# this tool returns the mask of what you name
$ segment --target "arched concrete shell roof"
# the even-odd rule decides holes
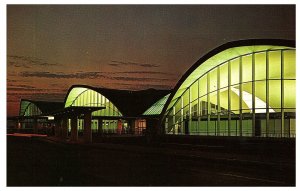
[[[137,91],[121,90],[102,88],[94,87],[86,85],[74,85],[69,88],[69,89],[64,101],[64,103],[66,103],[68,96],[72,89],[78,87],[90,89],[95,91],[106,97],[108,99],[114,104],[125,117],[135,117],[139,116],[148,108],[162,97],[171,92],[169,91],[171,90],[160,90],[150,89]]]
[[[26,99],[21,99],[20,104],[20,106],[19,115],[22,116],[29,105],[29,104],[22,109],[21,110],[23,102],[28,102],[37,106],[37,108],[39,108],[42,113],[42,114],[46,114],[50,113],[63,109],[64,103],[62,102],[54,102],[42,101],[38,101]]]
[[[161,114],[161,119],[168,108],[173,107],[170,105],[171,101],[182,95],[186,88],[190,86],[193,82],[216,66],[230,59],[237,57],[241,55],[249,54],[254,52],[277,49],[280,48],[288,48],[295,47],[295,40],[271,39],[249,39],[245,40],[240,40],[226,43],[214,49],[206,54],[202,57],[187,70],[178,82],[173,90],[166,103]]]

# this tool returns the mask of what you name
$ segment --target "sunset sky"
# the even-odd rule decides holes
[[[84,5],[79,6],[69,5],[7,5],[7,110],[8,116],[18,115],[20,98],[48,101],[63,101],[68,88],[74,84],[84,84],[99,87],[119,89],[139,90],[151,88],[160,89],[172,89],[184,73],[201,57],[212,49],[229,41],[253,38],[270,38],[295,39],[295,6],[279,5],[281,6],[249,5],[238,6],[234,5],[192,5],[188,6],[128,5],[119,6],[105,5]]]

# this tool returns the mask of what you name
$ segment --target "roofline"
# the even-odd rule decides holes
[[[64,102],[63,102],[65,106],[65,104],[69,94],[73,88],[79,88],[77,87],[83,88],[87,88],[95,91],[99,93],[101,92],[98,92],[99,89],[95,87],[87,85],[79,84],[74,84],[76,85],[72,85],[68,90],[64,99]]]
[[[231,48],[244,46],[265,45],[272,45],[283,46],[287,46],[295,48],[296,46],[296,41],[294,40],[278,39],[246,39],[244,40],[230,41],[215,48],[207,53],[203,56],[190,67],[183,75],[177,83],[176,85],[173,89],[160,115],[161,123],[162,123],[163,116],[166,111],[167,108],[175,94],[178,90],[184,81],[189,77],[192,72],[208,59],[221,52]]]

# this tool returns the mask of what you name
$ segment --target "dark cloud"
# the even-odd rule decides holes
[[[64,78],[68,79],[69,78],[86,79],[94,79],[104,77],[104,78],[107,77],[101,74],[103,73],[99,72],[79,72],[71,74],[67,74],[59,72],[58,73],[42,72],[28,72],[24,71],[26,72],[22,72],[19,74],[23,77],[32,77],[49,78],[55,78],[59,79]]]
[[[53,92],[62,91],[61,89],[49,88],[51,89],[47,88],[47,89],[35,87],[33,86],[21,84],[22,85],[14,84],[8,84],[7,89],[7,91],[17,91],[34,92],[41,92],[46,91],[46,92],[50,91]]]
[[[45,91],[45,89],[33,88],[19,87],[8,87],[7,90],[10,91],[27,91],[32,92],[35,91],[33,92],[40,91]]]
[[[17,82],[17,80],[7,79],[8,84],[10,82]]]
[[[46,92],[36,92],[33,94],[29,92],[9,92],[7,93],[7,97],[9,97],[9,99],[14,100],[26,99],[39,100],[44,101],[42,100],[53,101],[63,101],[66,95],[66,92],[54,92],[48,91]]]
[[[115,72],[115,74],[146,74],[150,75],[155,74],[170,75],[174,75],[175,74],[165,72],[161,72],[149,71],[126,71],[122,72]]]
[[[54,93],[44,92],[42,93],[38,93],[33,95],[32,98],[32,99],[37,100],[44,100],[59,101],[63,101],[66,95],[66,92],[60,93]]]
[[[169,85],[157,84],[137,84],[121,83],[111,83],[112,85],[116,85],[121,87],[122,88],[133,90],[150,89],[150,88],[157,89],[165,89],[163,90],[167,89],[169,90],[173,88],[173,87]]]
[[[60,79],[62,78],[67,79],[71,78],[82,79],[97,79],[102,78],[111,80],[126,81],[150,81],[154,82],[169,81],[174,81],[174,79],[162,78],[142,77],[133,77],[115,76],[111,76],[112,73],[105,73],[107,74],[100,72],[79,72],[71,74],[61,73],[40,72],[39,72],[22,72],[19,74],[23,77],[30,77],[49,78],[55,78]]]
[[[36,87],[33,86],[21,84],[22,85],[14,84],[8,84],[8,87],[17,87],[22,88],[33,89]]]
[[[123,77],[110,77],[110,79],[125,81],[148,81],[157,82],[166,81],[170,81],[170,79],[153,78],[149,78],[145,77],[147,78],[137,77],[125,77],[121,76]],[[173,80],[172,78],[171,80]]]
[[[110,62],[113,62],[108,65],[117,67],[126,66],[137,66],[150,68],[155,67],[159,67],[159,65],[153,64],[146,64],[142,63],[130,62],[118,61],[114,60]]]
[[[10,61],[8,62],[9,64],[10,65],[14,67],[21,68],[19,67],[26,68],[31,68],[31,67],[23,63],[18,63],[14,61]]]
[[[55,63],[51,63],[47,62],[42,59],[33,57],[25,56],[9,55],[8,58],[9,61],[7,62],[12,66],[17,67],[32,68],[30,67],[34,65],[39,66],[56,66],[59,64]]]

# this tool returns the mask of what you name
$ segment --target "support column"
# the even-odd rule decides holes
[[[78,118],[77,116],[72,116],[71,119],[71,141],[78,141],[78,126],[77,122]]]
[[[33,133],[37,134],[38,132],[38,125],[37,120],[35,117],[33,124]]]
[[[135,132],[135,119],[131,119],[133,120],[130,120],[130,134],[134,134]]]
[[[254,138],[255,134],[255,130],[256,126],[255,123],[256,119],[255,115],[256,111],[255,113],[255,106],[256,108],[255,103],[255,53],[253,53],[252,56],[252,135]]]
[[[19,133],[20,131],[20,125],[19,120],[16,120],[15,125],[15,129],[14,129],[11,131],[15,132]],[[7,129],[7,133],[11,132],[10,131],[9,129]]]
[[[235,135],[238,136],[242,137],[243,135],[243,126],[242,128],[243,122],[243,84],[242,86],[243,78],[243,70],[242,57],[240,57],[239,60],[239,75],[240,73],[239,78],[239,135]]]
[[[157,119],[147,119],[146,122],[146,138],[148,143],[153,144],[159,143],[159,138],[161,134],[159,120]]]
[[[26,121],[24,120],[22,120],[21,124],[21,128],[24,129],[26,129]]]
[[[84,129],[83,134],[84,138],[84,142],[89,143],[93,142],[92,141],[92,134],[91,123],[92,117],[91,112],[87,112],[89,113],[85,113],[84,116]]]
[[[61,126],[61,119],[57,119],[55,122],[55,137],[60,137],[61,135],[61,130],[60,132]]]
[[[62,139],[66,139],[68,136],[68,125],[67,127],[68,118],[67,117],[63,117],[62,119],[61,130],[61,135]]]
[[[102,137],[103,133],[103,120],[102,119],[98,119],[98,135],[101,135]]]

